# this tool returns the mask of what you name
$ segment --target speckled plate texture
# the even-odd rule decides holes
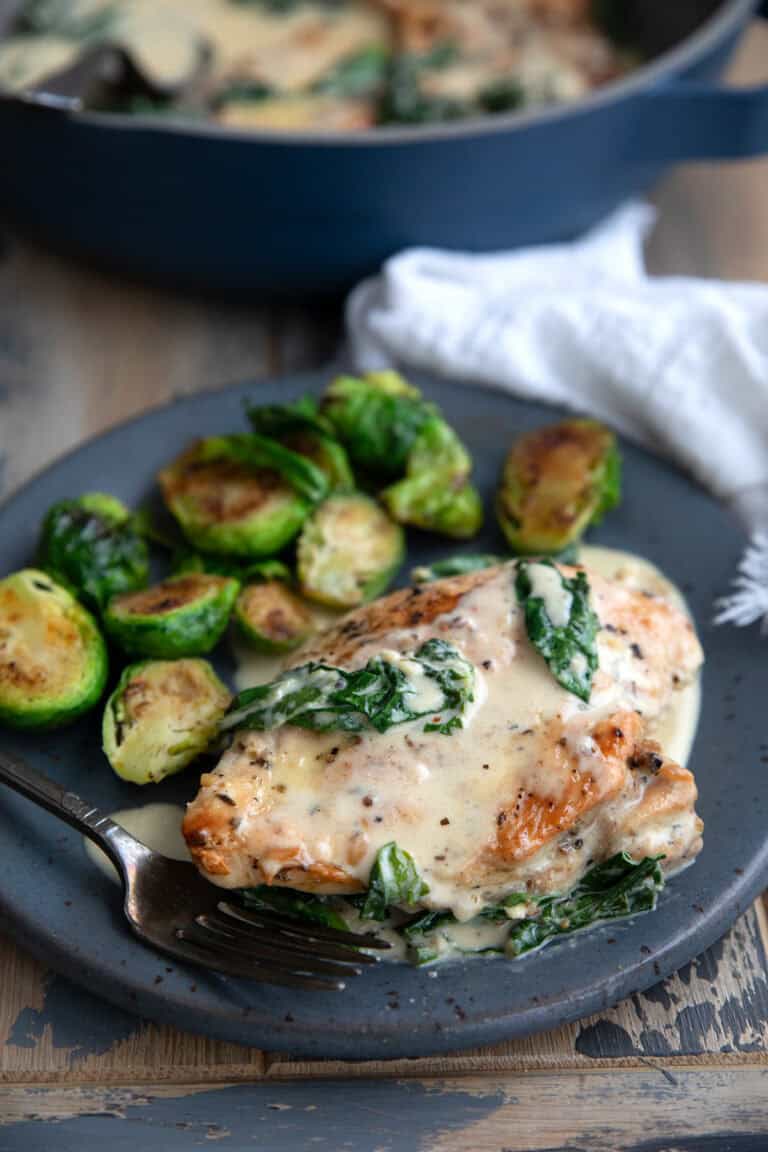
[[[704,850],[696,864],[670,883],[653,914],[601,927],[517,961],[470,959],[427,970],[386,963],[352,981],[343,993],[297,992],[232,980],[174,964],[138,943],[124,925],[118,889],[88,862],[79,836],[17,795],[0,789],[0,926],[50,966],[120,1006],[150,1018],[233,1041],[307,1056],[349,1058],[406,1057],[493,1043],[560,1024],[602,1009],[671,973],[717,939],[768,882],[765,805],[768,799],[768,643],[754,630],[712,627],[712,600],[726,590],[745,540],[737,523],[676,469],[626,444],[624,502],[593,534],[593,542],[634,551],[657,563],[686,592],[706,653],[702,715],[692,756],[705,826]],[[108,490],[135,506],[152,494],[155,472],[193,437],[244,428],[243,399],[276,402],[322,388],[328,376],[320,374],[195,396],[132,421],[83,446],[33,480],[0,509],[0,574],[19,568],[33,559],[39,520],[52,501],[87,490]],[[47,735],[1,733],[2,747],[20,754],[107,811],[155,800],[182,801],[195,794],[195,770],[147,791],[115,778],[99,748],[98,713],[68,729]],[[558,417],[552,409],[514,401],[500,393],[452,384],[422,382],[473,451],[477,480],[489,503],[506,448],[515,435]],[[413,534],[402,581],[410,566],[457,551],[450,541]],[[471,550],[502,550],[503,544],[492,516]],[[220,670],[232,674],[225,655]]]

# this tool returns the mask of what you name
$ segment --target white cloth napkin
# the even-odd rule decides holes
[[[472,382],[489,384],[533,400],[566,406],[604,420],[629,438],[675,459],[718,497],[733,504],[754,535],[731,596],[719,604],[719,619],[745,625],[762,617],[768,627],[768,285],[652,277],[644,270],[643,243],[654,222],[654,211],[644,204],[629,204],[577,242],[484,256],[412,248],[388,260],[378,277],[359,284],[346,302],[349,348],[356,370],[415,367]]]

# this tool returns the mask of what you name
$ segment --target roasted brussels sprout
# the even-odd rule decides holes
[[[290,583],[292,577],[291,572],[287,565],[280,560],[268,559],[248,563],[219,556],[214,556],[185,550],[176,554],[173,559],[173,575],[181,575],[191,573],[207,573],[212,575],[227,576],[236,580],[242,585],[253,582],[269,580],[278,580]]]
[[[621,461],[615,438],[609,430],[595,420],[571,419],[524,434],[514,443],[505,463],[496,502],[499,523],[512,549],[520,554],[559,554],[578,540],[589,525],[598,522],[605,512],[619,504],[621,488]]]
[[[92,616],[68,590],[56,584],[48,573],[29,568],[0,580],[0,723],[18,728],[54,727],[71,721],[96,704],[105,687],[107,675],[107,656],[105,643]]]
[[[277,465],[274,453],[270,454],[250,436],[211,437],[196,443],[160,474],[159,481],[167,506],[194,547],[213,553],[245,557],[258,557],[278,551],[296,535],[312,506],[314,498],[299,490],[296,473],[288,479]],[[301,462],[318,475],[325,489],[328,485],[322,473],[307,461]]]
[[[252,646],[262,651],[276,653],[287,652],[299,646],[313,632],[314,622],[312,613],[306,604],[281,580],[272,579],[259,583],[252,583],[242,589],[235,604],[234,617],[235,626],[245,641]]]
[[[323,402],[322,415],[333,424],[354,462],[374,480],[394,481],[381,494],[381,498],[396,521],[459,538],[475,535],[482,521],[482,505],[478,494],[469,482],[471,458],[452,429],[445,423],[436,407],[424,400],[419,392],[396,373],[370,373],[363,378],[340,377],[330,385]]]
[[[205,654],[215,647],[226,628],[239,590],[239,581],[227,577],[198,573],[174,576],[148,589],[115,597],[110,601],[104,614],[104,625],[107,632],[126,653],[168,659]]]
[[[404,555],[404,536],[401,528],[391,520],[377,503],[363,494],[355,493],[347,495],[334,495],[318,507],[306,523],[299,538],[297,549],[298,573],[301,590],[307,598],[334,607],[343,608],[354,607],[382,593],[396,573]]]
[[[351,490],[354,486],[354,480],[345,449],[335,437],[331,424],[320,415],[316,400],[310,396],[305,396],[293,403],[271,406],[248,406],[248,416],[254,432],[277,441],[286,448],[312,461],[326,475],[331,490]]]
[[[147,661],[134,664],[125,669],[105,708],[102,727],[103,749],[115,773],[122,778],[136,784],[155,783],[181,770],[206,749],[217,734],[219,724],[230,702],[230,695],[207,661],[199,659],[182,659],[174,661]]]
[[[101,493],[90,493],[77,498],[58,502],[50,508],[43,522],[39,547],[38,563],[58,581],[68,586],[91,607],[101,611],[112,595],[139,589],[147,585],[149,561],[146,543],[134,526],[130,512],[117,498]]]
[[[434,417],[424,426],[414,442],[409,454],[405,478],[381,492],[381,498],[393,518],[399,522],[457,538],[467,538],[475,535],[482,524],[482,501],[477,491],[468,481],[471,470],[471,458],[451,428],[439,417]]]
[[[423,428],[437,414],[434,406],[423,400],[419,391],[394,372],[368,373],[362,378],[343,376],[334,380],[327,389],[322,404],[322,414],[330,423],[345,446],[353,464],[380,480],[393,480],[403,475],[414,441]]]

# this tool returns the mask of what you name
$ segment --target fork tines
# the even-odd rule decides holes
[[[363,965],[376,964],[379,958],[362,949],[388,949],[391,945],[372,934],[360,934],[334,929],[325,925],[290,920],[268,912],[245,910],[223,901],[218,903],[216,912],[197,916],[191,924],[178,930],[177,935],[197,956],[198,961],[231,975],[246,976],[256,980],[290,986],[340,990],[345,987],[344,978],[361,974]]]

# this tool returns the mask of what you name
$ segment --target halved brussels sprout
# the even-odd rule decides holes
[[[166,504],[179,523],[187,539],[196,547],[213,553],[246,557],[257,557],[277,552],[297,534],[313,503],[256,447],[247,443],[248,437],[211,437],[196,443],[158,476]]]
[[[260,583],[253,583],[242,589],[235,604],[234,617],[235,625],[245,641],[259,650],[276,653],[287,652],[299,646],[314,631],[314,617],[308,606],[282,581],[273,579]]]
[[[225,630],[239,589],[239,581],[227,577],[198,573],[190,573],[170,578],[148,589],[115,597],[109,603],[104,615],[105,630],[128,654],[168,659],[205,654],[215,647]]]
[[[434,417],[422,428],[409,453],[405,477],[381,492],[381,498],[394,520],[455,538],[467,538],[475,535],[482,524],[483,511],[481,497],[469,481],[472,463],[469,454],[452,429],[439,417]]]
[[[522,436],[514,443],[505,463],[496,502],[499,523],[513,551],[524,554],[557,554],[575,543],[587,528],[620,502],[621,490],[621,460],[614,435],[600,423],[586,419],[571,419],[535,430]]]
[[[207,661],[199,659],[182,659],[173,661],[147,661],[131,665],[125,669],[105,708],[102,727],[103,749],[115,773],[122,778],[136,784],[154,783],[180,771],[206,750],[218,732],[218,726],[230,703],[230,694]]]
[[[291,583],[292,575],[288,566],[280,560],[266,559],[249,563],[220,556],[212,556],[186,550],[174,554],[172,565],[174,575],[184,575],[190,573],[207,573],[213,575],[228,576],[243,584],[273,579]]]
[[[101,610],[112,595],[139,589],[146,585],[149,571],[149,561],[146,543],[134,526],[130,511],[116,497],[101,493],[90,493],[74,499],[60,501],[49,509],[43,522],[38,557],[39,564],[57,580],[71,588],[92,607]]]
[[[327,477],[331,490],[349,490],[354,488],[354,480],[345,449],[335,437],[330,423],[320,416],[316,399],[310,396],[304,396],[297,401],[283,405],[248,406],[248,416],[254,432],[266,437],[271,437],[290,450],[312,461]]]
[[[297,568],[301,591],[309,599],[337,608],[354,607],[382,593],[396,573],[404,555],[404,535],[400,526],[394,523],[377,503],[364,494],[333,495],[317,508],[303,528],[297,547]]]
[[[27,568],[0,581],[0,723],[19,728],[53,727],[70,722],[96,704],[105,687],[107,675],[107,656],[105,643],[92,616],[69,591],[55,583],[47,573]]]
[[[346,376],[338,377],[329,386],[322,401],[322,414],[330,423],[345,446],[350,457],[355,465],[381,479],[396,479],[405,471],[409,453],[421,429],[436,415],[435,407],[422,399],[420,392],[395,372],[368,373],[362,378]]]

